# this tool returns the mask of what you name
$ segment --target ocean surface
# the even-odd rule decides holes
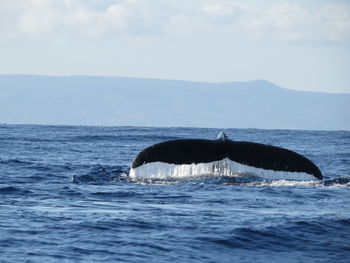
[[[108,127],[14,125],[0,125],[0,262],[257,262],[350,262],[350,131],[314,131],[235,129],[223,130],[231,139],[264,143],[291,149],[311,159],[321,170],[324,176],[324,181],[287,181],[283,180],[248,182],[206,177],[171,181],[131,181],[128,176],[131,162],[138,152],[149,145],[170,139],[191,138],[215,139],[220,129],[188,128]]]

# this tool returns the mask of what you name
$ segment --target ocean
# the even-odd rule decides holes
[[[191,178],[167,181],[131,181],[128,176],[131,162],[140,151],[149,145],[171,139],[194,138],[215,139],[221,129],[194,128],[109,127],[22,125],[2,125],[0,127],[0,262],[236,262],[350,262],[350,131],[310,131],[243,129],[224,129],[225,133],[233,140],[258,142],[283,147],[298,152],[313,161],[322,170],[324,181],[310,181],[264,180],[255,182],[233,181],[216,177]]]

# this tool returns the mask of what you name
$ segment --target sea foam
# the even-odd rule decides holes
[[[267,180],[293,180],[297,181],[314,180],[319,180],[310,174],[302,172],[277,171],[264,169],[246,165],[235,162],[227,158],[220,160],[206,163],[190,164],[174,164],[162,162],[157,162],[147,163],[136,168],[131,168],[129,175],[132,180],[155,179],[162,180],[181,179],[206,176],[219,177],[217,176],[235,177],[239,177],[243,175],[255,176]]]

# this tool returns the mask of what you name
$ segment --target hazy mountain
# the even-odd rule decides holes
[[[234,128],[265,128],[298,129],[328,129],[332,130],[343,129],[350,130],[350,94],[336,94],[290,90],[279,87],[269,82],[262,80],[242,82],[212,83],[113,77],[91,77],[87,76],[65,77],[59,77],[24,75],[0,75],[0,123],[62,124],[83,125],[127,125],[160,126],[219,127]]]

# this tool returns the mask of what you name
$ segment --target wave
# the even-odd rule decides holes
[[[278,252],[295,250],[300,251],[309,251],[311,252],[318,251],[321,246],[324,251],[329,251],[333,253],[342,255],[345,250],[349,250],[348,236],[350,233],[350,218],[333,219],[315,218],[308,221],[303,220],[287,222],[283,222],[277,225],[259,229],[255,227],[239,227],[233,230],[219,238],[210,238],[206,237],[198,238],[202,241],[209,242],[221,246],[233,248],[240,248],[248,250],[266,250]]]
[[[350,177],[341,177],[333,179],[325,180],[323,183],[324,186],[337,186],[342,187],[340,186],[350,187]]]
[[[306,180],[308,181],[282,180],[265,180],[260,178],[242,174],[241,176],[235,178],[222,176],[213,175],[204,175],[200,177],[190,177],[182,179],[165,179],[167,180],[159,179],[139,179],[135,180],[130,178],[126,175],[123,177],[125,182],[140,184],[151,185],[158,185],[181,184],[204,184],[227,185],[243,186],[262,187],[324,187],[341,188],[345,188],[350,187],[350,177],[346,178],[341,178],[340,182],[339,178],[325,182],[321,181],[314,181]]]
[[[0,164],[11,165],[29,165],[33,164],[33,162],[27,161],[16,159],[0,159]]]
[[[23,189],[16,187],[10,186],[6,186],[8,187],[1,187],[0,190],[0,195],[5,195],[18,194],[16,195],[21,194],[28,194],[32,193],[31,191]]]
[[[127,166],[107,166],[98,164],[93,166],[88,173],[80,175],[73,175],[71,182],[77,184],[81,183],[102,184],[113,182],[122,182],[126,181],[126,177],[128,168]]]

